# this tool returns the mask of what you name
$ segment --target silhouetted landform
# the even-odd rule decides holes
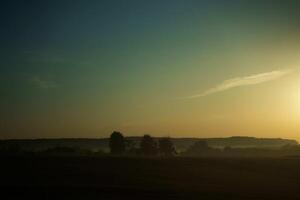
[[[81,156],[102,155],[133,156],[174,156],[211,157],[263,157],[286,156],[300,156],[300,146],[295,140],[277,139],[262,139],[250,137],[210,138],[212,139],[176,138],[155,138],[150,135],[145,135],[142,137],[125,137],[121,132],[113,132],[109,139],[51,139],[29,140],[4,140],[0,141],[0,155],[27,155],[25,154],[64,156]],[[106,147],[107,142],[109,147],[107,151]]]
[[[174,138],[172,139],[177,148],[182,149],[186,149],[190,146],[195,142],[201,140],[203,140],[207,142],[208,146],[213,147],[219,148],[223,148],[228,146],[238,148],[275,148],[286,145],[296,145],[299,143],[295,140],[290,139],[272,138],[260,138],[241,136],[232,136],[234,137],[222,138],[205,138],[201,139],[195,138]]]
[[[266,138],[244,137],[238,137],[234,137],[222,138],[170,138],[176,149],[180,152],[186,151],[191,145],[198,141],[206,141],[209,147],[222,148],[229,146],[233,148],[277,148],[286,145],[296,145],[299,143],[295,140],[276,138]],[[79,139],[73,138],[68,139],[62,138],[64,139],[32,139],[0,140],[0,148],[9,146],[9,147],[13,146],[21,148],[24,150],[33,151],[39,151],[60,146],[88,149],[92,151],[100,151],[109,152],[109,138],[93,139],[77,138]],[[132,143],[134,143],[133,146],[138,146],[142,139],[142,137],[126,137],[126,140]],[[154,137],[154,139],[160,139]]]

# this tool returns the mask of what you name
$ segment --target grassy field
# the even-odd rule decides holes
[[[135,158],[113,157],[28,157],[2,157],[0,166],[1,174],[1,193],[9,195],[27,195],[41,199],[54,199],[58,196],[68,198],[77,198],[118,199],[126,198],[135,199],[255,199],[300,199],[300,158],[184,158],[179,157],[171,158]]]

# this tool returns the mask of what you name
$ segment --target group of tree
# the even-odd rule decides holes
[[[177,153],[174,146],[170,138],[162,138],[158,140],[158,141],[149,135],[144,135],[141,140],[140,144],[138,149],[135,144],[131,141],[126,139],[120,132],[113,132],[110,137],[109,144],[111,154],[118,155],[129,153],[139,154],[147,156],[155,156],[159,155],[164,156],[171,156]]]
[[[132,155],[155,156],[173,156],[177,153],[171,139],[167,137],[165,138],[154,138],[149,135],[144,135],[139,141],[124,137],[122,133],[118,132],[113,132],[110,137],[109,144],[110,149],[110,153],[114,155]],[[220,148],[209,146],[206,140],[199,140],[180,153],[181,156],[204,157],[229,157],[236,156],[240,157],[247,156],[271,156],[294,155],[300,155],[300,145],[288,145],[278,149],[248,147],[246,148],[233,148],[229,146],[223,147],[225,148]]]
[[[179,141],[177,148],[177,153],[172,141],[177,141],[168,137],[162,138],[155,138],[145,134],[143,137],[124,137],[122,133],[118,132],[113,132],[110,137],[109,144],[110,150],[110,154],[115,155],[125,155],[132,156],[130,155],[156,156],[173,156],[173,155],[197,157],[256,157],[260,156],[263,157],[286,156],[300,156],[300,145],[289,144],[277,148],[261,147],[253,147],[217,146],[210,143],[205,139],[195,139],[193,144],[189,144],[188,146],[183,146]],[[2,141],[0,144],[0,156],[30,155],[63,156],[104,156],[109,153],[103,148],[92,148],[82,142],[78,146],[73,143],[64,142],[54,143],[51,140],[51,145],[44,143],[40,146],[40,141],[34,141],[37,147],[33,149],[31,140],[28,146],[27,141]]]

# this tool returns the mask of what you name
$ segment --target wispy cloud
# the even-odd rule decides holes
[[[38,87],[42,89],[50,89],[57,88],[59,85],[54,81],[42,79],[40,76],[35,76],[31,78],[30,81],[33,84],[37,87]]]
[[[215,93],[220,92],[234,88],[243,86],[254,85],[278,79],[290,73],[292,71],[290,70],[278,70],[274,71],[268,72],[243,77],[239,77],[230,79],[224,81],[220,84],[207,90],[202,93],[189,96],[185,97],[187,99],[191,98],[195,98],[207,96]]]

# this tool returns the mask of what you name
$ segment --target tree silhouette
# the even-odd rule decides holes
[[[125,152],[125,143],[124,136],[119,132],[118,132],[115,131],[111,134],[109,143],[110,151],[113,154],[121,154]]]
[[[160,154],[166,156],[170,156],[174,154],[175,153],[176,153],[175,149],[171,140],[169,139],[171,138],[163,138],[159,140],[159,150]]]
[[[143,137],[140,145],[141,151],[143,154],[148,156],[152,155],[156,155],[158,151],[157,144],[155,140],[149,135],[144,135]]]

